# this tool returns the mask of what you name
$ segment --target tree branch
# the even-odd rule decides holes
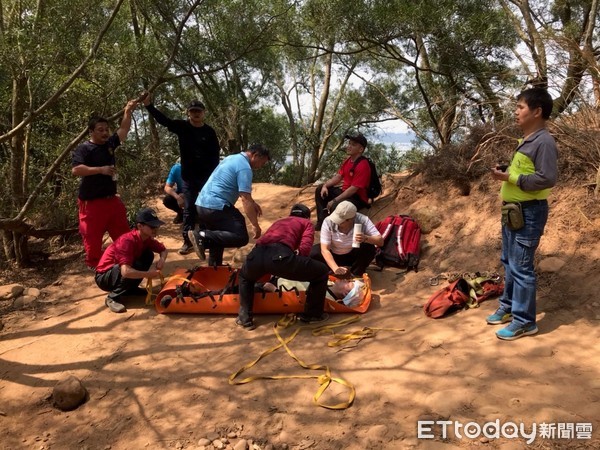
[[[79,231],[78,228],[73,228],[61,230],[55,229],[37,229],[31,225],[26,223],[22,220],[12,219],[0,219],[0,230],[4,230],[12,232],[16,232],[22,235],[31,236],[44,239],[49,237],[71,235],[75,234]]]
[[[58,169],[66,157],[85,136],[88,131],[85,127],[76,138],[71,141],[50,167],[44,176],[36,186],[29,196],[27,200],[17,215],[13,220],[18,221],[23,221],[27,213],[33,205],[43,188]],[[182,21],[178,29],[178,33],[171,57],[165,65],[158,78],[168,69],[175,55],[178,43],[187,20],[195,8],[202,0],[197,0],[191,7],[187,14]],[[119,0],[118,6],[98,37],[95,44],[86,61],[95,53],[101,40],[101,38],[106,32],[117,10],[121,5],[123,0]],[[113,120],[121,115],[123,111],[122,109],[108,118],[108,120]],[[154,82],[153,89],[158,85],[158,81]],[[81,70],[86,65],[83,63],[80,66]],[[51,98],[57,98],[56,94]],[[33,114],[29,117],[31,118],[36,114]],[[0,138],[0,143],[3,141]],[[45,105],[50,101],[48,100]]]
[[[10,139],[24,127],[31,123],[34,118],[42,113],[49,107],[55,103],[77,78],[91,59],[94,58],[103,39],[113,22],[124,0],[117,0],[117,3],[111,15],[98,35],[86,58],[82,62],[71,74],[67,80],[56,90],[54,94],[43,103],[40,107],[33,111],[7,133],[0,135],[0,143]]]

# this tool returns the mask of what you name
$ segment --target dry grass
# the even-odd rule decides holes
[[[550,130],[555,137],[559,146],[560,170],[564,179],[591,186],[597,184],[600,173],[600,112],[592,108],[581,108],[577,114],[562,117],[551,123]]]
[[[509,125],[496,129],[489,125],[473,127],[463,141],[443,147],[429,156],[425,157],[419,168],[425,179],[432,182],[449,181],[459,188],[464,195],[469,195],[471,183],[479,180],[485,175],[489,173],[489,168],[499,164],[505,164],[509,162],[516,146],[519,135],[519,129],[513,125]]]
[[[503,163],[508,163],[517,145],[517,139],[521,137],[521,131],[513,124],[506,124],[495,127],[490,125],[473,127],[464,140],[459,143],[447,145],[424,159],[418,169],[429,182],[450,181],[462,191],[464,195],[469,195],[471,183],[481,179],[488,173],[490,167]],[[600,177],[600,113],[592,108],[583,107],[575,114],[558,118],[549,122],[548,128],[556,140],[559,151],[559,179],[561,184],[569,184],[574,187],[582,186],[592,190],[598,195],[598,184]]]

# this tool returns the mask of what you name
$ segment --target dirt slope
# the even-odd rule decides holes
[[[599,319],[600,249],[598,208],[585,190],[558,188],[552,196],[550,220],[538,254],[540,263],[553,257],[566,264],[557,272],[540,272],[538,301],[539,335],[512,342],[499,341],[484,320],[497,306],[494,300],[439,321],[425,318],[420,306],[438,287],[430,285],[430,279],[441,273],[499,270],[500,237],[497,185],[485,182],[473,188],[470,196],[462,196],[450,186],[435,190],[404,174],[387,179],[385,195],[369,212],[376,221],[393,212],[419,214],[430,232],[423,237],[424,254],[419,272],[405,274],[396,268],[370,272],[375,295],[371,310],[342,332],[366,327],[385,329],[347,348],[327,347],[328,337],[301,333],[290,346],[307,363],[327,364],[334,375],[354,384],[357,398],[351,408],[337,412],[313,406],[312,398],[319,386],[316,380],[257,381],[241,386],[229,386],[228,376],[277,342],[271,327],[277,316],[260,316],[257,330],[247,333],[234,326],[234,316],[158,315],[139,298],[127,304],[127,314],[111,314],[103,305],[104,296],[84,267],[82,252],[52,257],[48,263],[57,272],[56,278],[29,277],[43,291],[39,301],[21,311],[1,303],[0,360],[0,449],[71,449],[202,448],[200,438],[227,438],[233,448],[239,438],[251,439],[256,448],[324,449],[485,448],[600,448]],[[417,439],[417,420],[445,420],[484,423],[491,421],[523,423],[529,431],[534,423],[566,424],[562,436],[569,437],[569,426],[592,424],[591,441],[572,431],[570,439],[545,439],[539,436],[528,446],[524,439],[440,437],[440,428],[435,428],[436,439]],[[262,228],[288,213],[290,205],[300,200],[312,205],[312,191],[258,184],[254,195],[263,208]],[[59,412],[47,400],[54,384],[70,373],[80,378],[90,392],[89,401],[73,412]],[[292,359],[280,350],[259,363],[250,374],[304,374]],[[180,240],[177,225],[168,224],[162,231],[162,239],[171,251],[166,270],[198,264],[195,255],[177,256]],[[325,396],[329,402],[346,401],[348,392],[334,385]],[[160,215],[169,220],[173,216],[155,201]]]

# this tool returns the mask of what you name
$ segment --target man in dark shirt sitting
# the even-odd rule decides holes
[[[178,252],[183,255],[191,253],[193,248],[188,236],[188,231],[194,230],[197,216],[195,203],[199,193],[213,171],[219,163],[220,146],[214,129],[205,123],[206,108],[202,102],[195,100],[190,103],[187,109],[188,120],[170,119],[153,105],[151,96],[148,92],[143,100],[145,107],[158,123],[164,126],[178,137],[181,162],[181,175],[183,182],[183,192],[185,203],[183,215],[183,221],[182,234],[184,242]]]
[[[296,204],[291,209],[290,216],[276,221],[256,243],[240,271],[239,278],[240,309],[236,324],[248,330],[254,329],[253,311],[254,289],[256,281],[266,274],[294,280],[311,282],[306,291],[306,299],[305,310],[299,317],[302,322],[313,323],[328,320],[328,315],[324,312],[324,307],[329,268],[323,263],[310,258],[309,254],[314,240],[314,227],[310,221],[310,209],[302,204]]]

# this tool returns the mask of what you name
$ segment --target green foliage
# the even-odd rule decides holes
[[[398,166],[400,170],[410,169],[411,170],[415,169],[420,166],[427,157],[431,154],[431,150],[426,149],[418,146],[414,146],[408,150],[398,155]]]
[[[378,1],[365,3],[364,8],[353,32],[347,36],[350,45],[369,46],[368,68],[374,73],[369,88],[369,102],[381,108],[381,114],[402,118],[419,134],[427,138],[427,143],[433,148],[450,142],[460,127],[473,125],[493,118],[501,120],[503,112],[499,104],[500,86],[514,81],[509,65],[512,48],[516,45],[517,36],[505,13],[495,1],[449,0],[445,1]]]
[[[301,173],[306,171],[306,169],[294,164],[286,164],[274,175],[273,183],[281,185],[295,186],[297,183],[297,181],[301,175]],[[301,182],[298,184],[302,185],[305,183]]]
[[[255,175],[255,180],[300,185],[333,175],[345,157],[342,138],[347,130],[358,129],[373,136],[378,120],[401,118],[421,140],[407,152],[371,144],[366,152],[383,174],[424,163],[432,178],[443,178],[463,167],[481,130],[492,130],[511,113],[507,102],[537,68],[516,71],[513,51],[519,47],[522,29],[515,27],[503,3],[519,24],[521,12],[514,3],[488,0],[302,0],[204,0],[195,5],[179,0],[138,0],[124,3],[102,39],[100,47],[72,84],[11,138],[0,139],[0,180],[10,193],[0,200],[0,216],[14,217],[69,143],[82,131],[91,113],[112,116],[143,89],[155,86],[155,103],[172,118],[185,117],[185,104],[198,97],[208,106],[207,122],[216,129],[224,154],[236,152],[257,141],[270,147],[274,160]],[[0,2],[0,135],[4,135],[51,98],[88,55],[115,6],[115,1],[56,0],[51,2],[14,0]],[[120,193],[131,211],[137,210],[145,197],[160,191],[167,172],[178,153],[176,137],[160,126],[157,141],[145,112],[137,110],[128,142],[118,151]],[[529,9],[543,41],[535,45],[561,48],[553,74],[559,78],[558,86],[566,84],[564,64],[583,47],[581,36],[589,19],[590,2],[582,0],[556,0],[545,2],[529,0]],[[78,179],[72,176],[68,155],[40,192],[26,219],[44,229],[76,226],[76,194]],[[586,101],[583,97],[568,99],[569,113],[576,113]],[[595,59],[577,62],[594,75]],[[568,92],[586,88],[568,84]]]
[[[251,136],[252,142],[263,143],[270,151],[271,161],[261,169],[254,174],[253,180],[257,182],[273,182],[276,178],[276,174],[285,163],[286,156],[289,149],[289,141],[285,118],[281,115],[275,114],[271,108],[262,107],[258,110],[249,112],[250,117],[248,134]]]

